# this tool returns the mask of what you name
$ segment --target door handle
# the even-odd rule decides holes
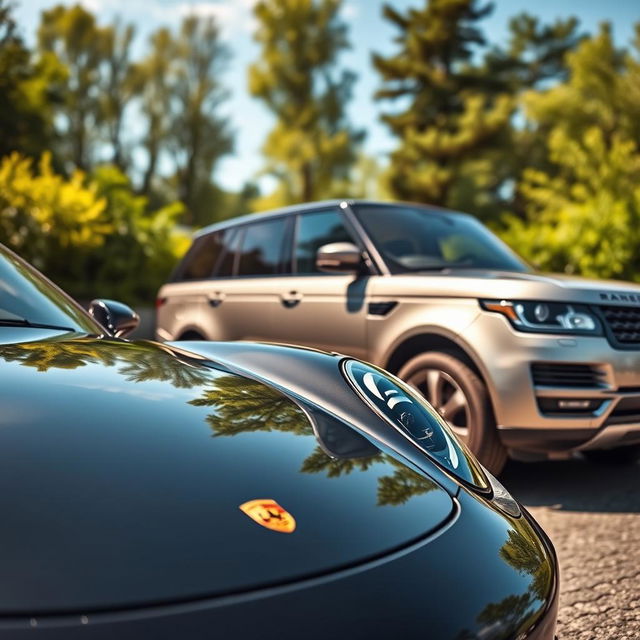
[[[298,305],[301,301],[304,295],[296,291],[292,291],[288,293],[281,295],[281,303],[287,308],[292,308]]]
[[[225,300],[226,294],[219,292],[215,292],[214,294],[210,294],[207,296],[209,305],[215,308],[219,306]]]

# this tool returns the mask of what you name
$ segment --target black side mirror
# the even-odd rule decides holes
[[[322,246],[317,250],[316,259],[316,267],[321,271],[333,273],[360,273],[363,265],[363,258],[362,253],[358,247],[351,243],[344,242],[326,244]]]
[[[137,313],[128,306],[122,303],[116,301],[105,299],[95,299],[90,303],[89,310],[89,314],[103,326],[107,330],[109,334],[115,337],[124,337],[129,334],[139,325],[140,319]]]

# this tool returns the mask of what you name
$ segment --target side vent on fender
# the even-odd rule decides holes
[[[391,312],[397,305],[397,301],[384,301],[382,302],[370,302],[368,306],[368,314],[371,315],[384,316]]]

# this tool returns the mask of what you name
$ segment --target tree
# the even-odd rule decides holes
[[[565,81],[568,75],[568,68],[565,62],[566,55],[577,47],[580,42],[585,36],[578,31],[579,23],[577,18],[557,19],[553,24],[545,25],[536,17],[526,13],[522,13],[509,20],[509,38],[506,47],[493,46],[485,56],[483,72],[483,77],[499,91],[503,90],[506,80],[514,92],[535,88],[544,83]],[[497,80],[496,84],[491,83],[492,78]]]
[[[640,278],[640,268],[637,247],[640,242],[640,99],[637,86],[640,70],[638,58],[614,47],[609,27],[603,24],[599,34],[586,40],[568,56],[569,74],[567,81],[544,91],[530,93],[527,97],[528,115],[538,134],[545,135],[548,169],[527,169],[517,189],[526,203],[524,220],[511,216],[507,218],[508,228],[503,234],[504,238],[542,268],[598,277]],[[635,51],[640,51],[640,26]]]
[[[150,212],[146,198],[132,194],[128,179],[116,167],[102,166],[91,180],[78,169],[68,179],[54,171],[49,153],[43,155],[36,170],[31,160],[15,152],[0,162],[0,240],[36,266],[75,297],[81,299],[93,297],[97,289],[106,297],[114,297],[132,303],[153,297],[180,255],[185,251],[189,240],[175,232],[175,222],[182,209],[178,203]]]
[[[125,109],[133,96],[132,67],[130,60],[130,50],[135,31],[132,25],[123,26],[118,20],[112,25],[104,29],[104,72],[100,96],[100,109],[99,120],[104,123],[112,152],[111,162],[123,171],[128,164],[123,147],[122,135]]]
[[[213,180],[214,172],[219,159],[232,150],[233,138],[227,119],[217,112],[228,95],[220,80],[229,59],[229,52],[221,40],[218,26],[213,18],[203,20],[190,15],[183,20],[179,32],[175,36],[168,28],[160,28],[151,35],[151,51],[144,59],[132,67],[131,84],[139,100],[142,113],[147,122],[146,131],[142,143],[147,155],[147,162],[142,181],[142,192],[151,197],[158,192],[158,165],[163,156],[173,163],[173,175],[164,175],[180,200],[186,205],[187,222],[198,226],[212,222],[218,216],[213,201],[219,200],[221,196]]]
[[[513,187],[519,183],[526,168],[549,169],[545,144],[546,133],[537,128],[531,127],[526,117],[524,99],[528,93],[566,80],[569,72],[566,57],[583,38],[577,18],[557,19],[553,24],[544,24],[536,17],[523,13],[511,19],[509,23],[510,36],[505,47],[492,46],[478,70],[487,91],[508,92],[516,102],[516,110],[507,129],[500,137],[495,146],[482,154],[483,158],[478,162],[467,164],[465,175],[468,182],[473,177],[471,206],[463,199],[453,197],[453,207],[472,210],[485,218],[494,220],[505,211],[511,211],[523,218],[525,205],[521,193]]]
[[[260,99],[277,119],[264,144],[263,151],[269,160],[266,171],[278,179],[279,187],[272,204],[285,204],[330,197],[346,190],[349,172],[357,157],[358,146],[364,135],[363,131],[354,129],[348,122],[346,106],[351,97],[355,76],[352,72],[336,70],[339,54],[349,47],[346,26],[339,16],[342,0],[260,0],[253,9],[259,24],[254,38],[261,46],[260,59],[251,66],[249,72],[249,91]]]
[[[32,160],[15,152],[3,159],[0,164],[0,240],[38,268],[50,274],[65,272],[68,278],[79,278],[82,271],[74,271],[68,253],[77,250],[89,251],[102,245],[105,237],[112,229],[106,222],[104,216],[106,201],[98,196],[96,186],[87,183],[85,175],[79,171],[74,172],[69,179],[57,174],[52,166],[50,153],[44,153],[35,171]]]
[[[11,14],[12,7],[4,0],[0,0],[0,132],[0,157],[8,154],[13,151],[20,151],[32,156],[37,156],[53,143],[54,136],[53,123],[53,107],[56,97],[51,89],[61,82],[65,76],[64,68],[51,56],[42,57],[38,62],[34,62],[32,54],[17,33],[15,23]]]
[[[60,151],[70,168],[88,169],[93,162],[92,151],[92,143],[97,134],[100,124],[99,92],[100,84],[100,66],[104,59],[106,31],[98,27],[94,15],[79,5],[68,7],[59,5],[51,9],[43,11],[38,34],[39,49],[44,54],[53,53],[66,69],[68,76],[61,91],[63,95],[63,101],[58,111],[65,121],[65,127],[60,139],[65,142]]]
[[[209,202],[198,197],[212,184],[212,174],[219,159],[232,150],[232,136],[227,119],[215,113],[228,95],[221,82],[221,77],[229,58],[228,48],[221,43],[218,25],[213,18],[202,19],[192,15],[183,19],[176,45],[177,56],[173,88],[175,104],[171,125],[174,158],[177,165],[178,195],[187,208],[191,223],[205,224],[213,220]]]
[[[399,146],[391,155],[391,165],[388,177],[393,194],[402,199],[426,202],[445,206],[450,205],[451,193],[464,177],[464,162],[477,158],[479,153],[496,143],[496,138],[507,131],[514,104],[508,92],[486,91],[484,76],[473,67],[473,57],[486,43],[477,23],[491,12],[492,4],[481,6],[478,0],[428,0],[422,9],[409,9],[404,15],[388,4],[384,6],[384,16],[399,29],[398,52],[388,57],[373,55],[374,66],[382,76],[383,86],[375,95],[378,100],[400,100],[407,106],[397,112],[383,114],[383,120],[399,139]]]
[[[140,103],[141,112],[146,121],[146,131],[141,141],[147,156],[147,164],[144,171],[141,190],[148,198],[151,194],[153,183],[156,176],[160,154],[167,145],[170,128],[171,90],[170,75],[175,54],[173,37],[167,28],[160,28],[150,36],[150,52],[143,60],[133,65],[131,72],[131,81],[133,89]]]
[[[383,13],[399,30],[397,54],[385,58],[374,54],[373,61],[383,80],[382,88],[376,93],[377,100],[401,102],[401,109],[383,114],[383,119],[400,141],[398,147],[391,155],[391,165],[387,178],[392,194],[403,199],[421,201],[473,212],[486,220],[495,220],[508,203],[513,211],[514,186],[527,163],[541,164],[544,153],[517,115],[521,107],[521,98],[525,91],[563,78],[566,72],[564,56],[580,40],[576,19],[558,20],[550,25],[541,24],[537,18],[523,13],[510,21],[510,36],[506,46],[488,46],[479,24],[492,10],[492,4],[481,5],[480,0],[427,0],[423,9],[410,9],[404,14],[387,5]]]

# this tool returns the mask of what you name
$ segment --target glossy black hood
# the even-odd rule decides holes
[[[83,338],[61,338],[27,342],[31,331],[25,328],[21,342],[0,345],[0,511],[5,525],[0,528],[0,614],[31,614],[120,608],[228,594],[320,574],[385,554],[430,533],[452,517],[454,502],[436,483],[372,447],[330,456],[317,433],[332,436],[332,419],[320,416],[321,429],[300,406],[271,386],[185,356],[180,358],[162,345]],[[273,499],[295,519],[295,531],[286,534],[260,526],[238,507],[254,499]]]

